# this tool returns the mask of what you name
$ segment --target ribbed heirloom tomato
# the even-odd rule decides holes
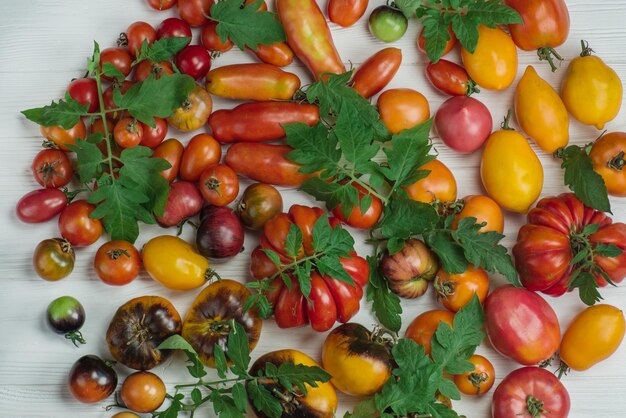
[[[205,125],[212,110],[213,103],[211,97],[205,90],[197,84],[191,91],[180,107],[175,110],[171,116],[167,118],[168,123],[174,127],[182,131],[187,132],[193,131]]]

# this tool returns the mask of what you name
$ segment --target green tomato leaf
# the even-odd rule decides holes
[[[282,414],[282,406],[279,400],[274,397],[263,385],[258,384],[258,381],[255,380],[248,382],[247,387],[248,393],[255,408],[266,415],[271,418],[280,418]]]
[[[338,168],[342,153],[338,146],[338,142],[336,137],[329,135],[328,130],[323,124],[319,123],[311,127],[304,123],[296,123],[283,126],[286,133],[286,141],[294,150],[287,154],[287,158],[302,165],[300,172],[307,174],[322,171],[321,175],[324,178],[335,176]]]
[[[226,358],[224,351],[218,344],[214,344],[214,349],[213,351],[215,367],[219,377],[225,380],[227,369],[228,371],[228,366]]]
[[[611,208],[605,183],[601,176],[593,169],[593,165],[587,149],[572,145],[565,148],[562,153],[562,157],[563,161],[561,167],[565,170],[564,179],[565,183],[585,205],[596,209],[603,212],[610,212]]]
[[[39,108],[28,109],[21,112],[26,118],[42,126],[50,127],[51,126],[59,126],[65,129],[70,129],[79,122],[81,117],[87,115],[88,104],[82,105],[77,101],[73,99],[66,93],[65,99],[57,102],[53,101],[50,105]]]
[[[450,38],[448,30],[449,23],[444,19],[444,15],[437,13],[433,13],[431,14],[427,14],[422,21],[424,28],[425,47],[427,55],[430,61],[435,63],[439,61],[445,50],[446,45]]]
[[[392,331],[399,332],[401,325],[401,317],[402,309],[400,303],[399,297],[389,290],[386,280],[380,273],[378,267],[378,262],[376,258],[371,256],[367,258],[370,269],[370,274],[369,283],[366,289],[367,301],[372,302],[372,310],[378,320],[383,326]]]
[[[89,136],[86,140],[76,139],[76,143],[73,145],[67,145],[69,149],[76,153],[76,159],[77,163],[76,168],[81,183],[86,184],[92,181],[92,180],[100,177],[106,168],[104,156],[100,150],[93,141],[102,140],[102,133],[98,133]]]
[[[444,230],[433,230],[423,235],[424,240],[432,251],[436,253],[443,269],[450,274],[459,274],[464,272],[468,269],[469,264],[465,256],[463,247],[454,241],[451,236],[450,233]]]
[[[396,238],[404,241],[415,235],[420,235],[433,229],[439,220],[439,216],[436,210],[432,205],[407,199],[403,199],[393,198],[384,209],[384,215],[379,225],[383,237],[390,239]]]
[[[333,131],[336,136],[344,158],[353,165],[354,169],[360,172],[365,172],[369,171],[372,158],[377,154],[380,147],[372,143],[373,135],[373,127],[361,123],[357,109],[348,102],[343,102]]]
[[[417,10],[422,4],[422,0],[395,0],[394,2],[396,7],[404,14],[407,19],[410,19],[415,16]]]
[[[284,248],[285,254],[290,257],[295,259],[300,255],[303,249],[303,238],[301,229],[293,222],[290,226],[288,233],[285,240],[285,244]]]
[[[242,325],[238,322],[233,320],[231,330],[228,336],[226,355],[240,371],[245,373],[248,369],[251,358],[250,357],[250,352],[249,339]]]
[[[142,44],[140,53],[137,56],[135,63],[137,63],[146,60],[157,63],[168,60],[189,44],[192,38],[187,37],[170,37],[157,40],[152,44],[150,46],[146,41]]]

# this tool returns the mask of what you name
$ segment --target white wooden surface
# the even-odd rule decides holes
[[[14,1],[2,0],[0,23],[0,136],[3,151],[0,170],[0,417],[108,417],[114,414],[104,410],[107,401],[97,405],[81,405],[68,394],[65,382],[69,368],[78,357],[91,353],[108,357],[104,334],[109,321],[118,306],[132,297],[154,294],[170,298],[183,316],[197,292],[177,293],[164,289],[144,275],[124,288],[109,287],[101,283],[92,271],[93,254],[105,238],[89,248],[78,250],[76,266],[71,276],[59,282],[49,283],[38,278],[31,267],[32,251],[40,240],[58,235],[56,222],[34,225],[21,224],[14,214],[15,203],[25,192],[38,188],[30,172],[30,164],[41,143],[38,127],[23,118],[19,110],[46,104],[62,95],[70,80],[82,75],[95,38],[103,47],[113,45],[119,33],[134,21],[143,20],[156,26],[165,18],[176,14],[175,10],[159,13],[149,8],[144,0],[66,0],[62,1],[44,0]],[[568,0],[571,17],[570,40],[558,50],[569,60],[577,54],[581,37],[588,40],[597,53],[626,80],[626,59],[623,52],[626,45],[626,0],[607,0],[600,2]],[[572,398],[571,417],[619,418],[626,416],[626,349],[624,345],[611,359],[584,373],[572,373],[563,380]],[[46,305],[57,296],[70,294],[81,300],[87,312],[87,322],[82,330],[89,343],[78,349],[45,328],[44,319]],[[402,67],[389,87],[407,87],[419,90],[428,96],[433,113],[446,98],[432,89],[424,76],[425,59],[415,48],[418,26],[413,22],[404,38],[392,45],[402,48],[404,57]],[[297,348],[318,359],[325,335],[316,333],[307,328],[279,330],[271,320],[265,323],[260,343],[253,353],[254,358],[268,351],[283,348]],[[335,43],[345,62],[357,66],[375,51],[387,46],[370,37],[365,17],[350,29],[332,26]],[[469,156],[452,153],[435,138],[435,144],[443,161],[455,172],[461,196],[481,192],[478,170],[479,152]],[[259,237],[249,233],[246,237],[246,251],[227,263],[217,266],[221,276],[246,281],[250,251],[256,244]],[[512,103],[513,88],[498,93],[484,92],[478,96],[492,111],[495,128]],[[545,169],[544,197],[565,191],[559,166],[550,156],[539,154]],[[575,294],[548,300],[556,310],[563,329],[583,306]],[[490,417],[490,394],[480,399],[465,399],[455,404],[457,410],[471,418]],[[186,379],[181,357],[177,357],[155,370],[170,387]],[[419,312],[438,307],[434,297],[429,293],[419,300],[403,302],[403,323],[405,327]],[[542,76],[558,87],[564,69],[551,75],[547,65],[538,63],[535,54],[520,52],[519,77],[527,64],[534,64]],[[506,374],[518,366],[483,344],[478,352],[488,356],[495,365],[498,383]],[[572,143],[584,144],[599,135],[595,129],[573,122],[570,130]],[[505,244],[510,247],[523,220],[523,216],[506,214]],[[626,286],[603,290],[606,302],[625,308]],[[214,62],[214,66],[253,60],[247,53],[232,50]],[[314,204],[309,197],[293,190],[282,190],[287,207],[293,203]],[[626,221],[626,200],[611,199],[616,220]],[[138,248],[150,237],[170,231],[144,227],[137,243]],[[355,320],[366,325],[375,324],[368,306],[364,305]],[[626,130],[625,110],[607,126],[609,130]],[[340,395],[340,414],[357,401]],[[290,69],[298,73],[306,84],[310,78],[297,62]],[[234,103],[216,99],[216,108],[232,107]],[[366,254],[371,250],[357,238],[359,252]],[[170,131],[170,135],[185,141],[191,136]],[[371,1],[366,15],[383,0]],[[129,371],[119,366],[120,382]],[[492,287],[503,283],[503,279],[494,277]],[[191,238],[192,234],[189,228],[184,236]],[[459,60],[457,51],[451,59]],[[324,8],[327,0],[319,0]]]

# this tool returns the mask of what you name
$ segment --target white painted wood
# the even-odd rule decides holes
[[[79,356],[90,353],[108,356],[103,336],[109,320],[119,305],[133,297],[150,293],[170,298],[183,315],[198,292],[178,293],[166,290],[144,275],[124,288],[107,287],[95,277],[91,265],[95,251],[104,238],[89,248],[78,250],[76,268],[70,277],[55,284],[38,279],[31,267],[32,250],[40,240],[58,235],[55,222],[39,225],[24,225],[14,216],[14,205],[22,194],[38,187],[30,173],[30,163],[41,142],[38,127],[22,118],[18,110],[45,104],[62,95],[70,79],[82,75],[94,38],[104,47],[112,45],[118,35],[133,21],[144,20],[154,25],[177,12],[155,12],[142,0],[85,1],[77,0],[54,1],[50,0],[4,1],[0,21],[0,132],[4,161],[0,166],[0,326],[0,417],[15,418],[54,417],[110,417],[114,413],[103,410],[107,402],[96,405],[80,405],[67,392],[65,381],[70,366]],[[626,80],[626,29],[623,24],[626,8],[625,0],[607,0],[600,2],[568,0],[572,25],[570,40],[558,50],[568,59],[578,54],[580,38],[588,40],[598,54]],[[563,380],[572,398],[572,417],[622,418],[626,415],[626,348],[622,347],[611,359],[584,373],[572,373]],[[45,328],[44,315],[47,303],[65,293],[81,299],[87,311],[87,321],[83,329],[89,344],[78,349]],[[426,82],[423,70],[425,58],[416,51],[415,43],[418,27],[412,23],[406,37],[392,45],[403,49],[404,63],[389,87],[410,87],[427,94],[433,113],[445,99]],[[309,328],[279,330],[272,321],[266,321],[260,342],[253,354],[254,358],[268,351],[287,347],[299,349],[318,359],[325,335],[312,332]],[[370,37],[365,17],[352,28],[332,27],[337,48],[346,62],[356,66],[377,50],[387,46]],[[469,156],[452,153],[435,137],[435,144],[443,161],[455,172],[461,196],[481,192],[478,170],[479,153]],[[259,238],[249,232],[246,236],[246,251],[231,261],[217,267],[222,276],[246,281],[250,251]],[[512,103],[513,88],[498,93],[484,92],[479,97],[492,110],[495,128]],[[566,191],[557,162],[549,156],[539,153],[545,169],[544,196]],[[557,312],[563,329],[583,307],[574,294],[548,300]],[[471,418],[489,418],[490,394],[480,399],[465,399],[455,404],[457,410]],[[170,387],[187,379],[180,356],[155,370]],[[557,87],[564,72],[550,74],[547,65],[537,63],[535,53],[520,52],[519,77],[527,64],[534,64],[542,76]],[[405,327],[419,312],[438,307],[431,293],[419,300],[403,302]],[[494,361],[499,381],[517,366],[484,344],[478,350]],[[584,144],[600,134],[594,129],[573,122],[571,129],[572,143]],[[510,247],[523,220],[521,215],[506,214],[505,244]],[[626,286],[603,290],[606,302],[625,308]],[[219,58],[213,66],[253,60],[247,53],[232,51]],[[310,204],[315,202],[300,192],[283,189],[286,206],[296,202]],[[626,221],[626,200],[612,199],[616,220]],[[365,303],[355,320],[369,326],[375,322]],[[138,246],[154,235],[165,233],[162,229],[143,227]],[[606,127],[610,130],[626,130],[624,112]],[[357,401],[341,396],[339,415]],[[300,63],[291,67],[307,83],[310,79]],[[356,233],[360,254],[371,250],[363,244],[364,234]],[[216,100],[216,108],[233,106],[232,101]],[[371,1],[366,15],[383,0]],[[492,287],[503,283],[502,278],[494,277]],[[186,141],[191,135],[169,134]],[[119,366],[121,380],[129,371]],[[187,230],[183,236],[191,239],[191,231]]]

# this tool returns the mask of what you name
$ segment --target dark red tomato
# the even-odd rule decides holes
[[[157,39],[160,39],[174,37],[185,37],[189,38],[189,42],[191,42],[192,33],[190,28],[188,24],[184,21],[180,19],[172,17],[164,20],[157,29]]]
[[[95,79],[87,78],[80,78],[72,81],[68,86],[67,90],[71,97],[79,102],[83,105],[89,104],[89,106],[87,110],[90,114],[99,110],[99,103],[97,83]]]
[[[140,145],[148,147],[152,149],[156,148],[160,144],[161,144],[167,134],[168,130],[168,125],[166,119],[159,118],[155,117],[154,119],[155,123],[155,127],[153,128],[141,122],[140,123],[143,133],[141,140]]]
[[[347,218],[343,213],[341,204],[332,210],[333,214],[343,222],[352,227],[362,229],[371,229],[378,221],[382,212],[382,201],[377,197],[372,195],[372,201],[365,213],[361,210],[360,206],[355,206]],[[359,191],[359,204],[367,193],[368,194],[364,188],[358,184],[352,184]]]
[[[36,181],[41,185],[47,188],[58,188],[67,185],[71,180],[73,173],[72,165],[65,152],[58,149],[44,149],[37,154],[34,159],[31,168]]]
[[[179,175],[182,180],[193,182],[197,181],[204,170],[208,167],[219,162],[222,152],[220,144],[210,135],[206,134],[198,134],[191,138],[183,153],[180,166]]]
[[[101,51],[100,58],[100,69],[102,69],[103,64],[110,63],[122,73],[125,77],[129,75],[131,70],[132,58],[128,51],[124,48],[118,47],[110,47],[112,48],[107,48]],[[112,78],[103,75],[103,78],[111,81]]]
[[[215,164],[205,169],[201,174],[199,180],[200,191],[205,200],[211,205],[220,206],[226,206],[237,197],[239,190],[239,183],[237,175],[234,170],[224,164]]]
[[[130,148],[139,145],[143,136],[143,129],[141,124],[134,118],[122,118],[116,123],[114,130],[114,138],[116,143],[123,148]]]
[[[63,211],[67,204],[67,196],[61,190],[55,189],[38,189],[30,192],[23,196],[18,202],[16,206],[16,214],[21,221],[27,223],[40,223],[51,219]]]
[[[201,222],[196,232],[196,247],[199,253],[205,257],[212,259],[226,259],[237,255],[242,251],[244,242],[244,233],[243,226],[238,216],[231,208],[208,205],[203,208],[200,217]]]
[[[170,168],[162,171],[160,174],[170,183],[177,177],[180,166],[184,148],[181,142],[174,138],[170,138],[159,145],[155,148],[152,157],[155,158],[163,158],[171,164]]]
[[[156,30],[149,24],[142,21],[131,23],[126,32],[127,44],[127,48],[131,56],[135,58],[141,50],[144,40],[150,45],[156,40]]]
[[[102,401],[111,395],[116,388],[118,379],[115,370],[108,364],[100,358],[94,355],[88,355],[80,358],[75,362],[70,371],[68,378],[68,384],[69,390],[73,397],[84,403],[94,403]]]
[[[164,74],[172,75],[174,71],[172,65],[169,61],[163,61],[159,63],[156,63],[148,60],[144,60],[135,66],[134,75],[134,80],[137,82],[147,79],[152,73],[156,79],[158,79]]]
[[[208,20],[205,16],[210,15],[210,9],[213,3],[213,0],[178,0],[178,11],[181,18],[191,26],[200,26],[206,23]]]
[[[210,69],[211,65],[211,58],[206,48],[200,45],[188,45],[177,54],[176,59],[176,65],[182,74],[186,74],[197,80],[205,76]]]
[[[133,86],[133,82],[126,80],[120,84],[114,83],[108,88],[104,91],[103,96],[103,100],[106,110],[111,110],[119,108],[114,101],[113,94],[114,90],[118,89],[123,96],[127,92],[129,88]],[[127,115],[126,111],[122,112],[113,112],[107,113],[107,117],[114,121],[118,120],[118,119]],[[108,132],[112,133],[112,129]]]
[[[147,0],[149,5],[154,9],[156,10],[160,10],[160,11],[169,9],[175,6],[177,2],[177,0]]]
[[[434,63],[430,62],[426,68],[426,76],[433,86],[442,93],[454,96],[460,96],[465,95],[469,96],[480,91],[471,79],[463,67],[453,62],[441,58],[438,62]]]
[[[390,47],[379,51],[364,62],[355,72],[351,81],[351,85],[362,97],[369,98],[378,93],[392,80],[399,68],[402,61],[402,53],[400,49]]]
[[[493,394],[492,407],[492,418],[528,417],[537,418],[567,418],[570,408],[570,398],[566,389],[557,377],[552,373],[542,368],[536,367],[525,367],[514,371],[504,378]]]
[[[122,240],[114,240],[106,243],[101,246],[96,253],[94,260],[94,268],[99,278],[106,284],[119,286],[128,284],[138,276],[140,270],[141,262],[139,252],[130,242]]]
[[[58,223],[61,235],[75,247],[83,247],[93,244],[101,236],[103,228],[101,221],[98,219],[91,219],[89,216],[96,207],[84,200],[77,200],[68,205],[61,213]]]
[[[327,14],[330,21],[344,27],[348,27],[354,25],[363,15],[368,5],[368,0],[330,0],[328,3]]]
[[[225,52],[229,50],[233,47],[233,42],[229,39],[227,39],[226,42],[222,42],[216,31],[217,22],[213,21],[209,21],[202,27],[201,38],[201,43],[206,49],[210,51]]]
[[[451,27],[449,26],[448,31],[450,38],[446,44],[445,48],[442,54],[443,57],[452,50],[458,41]],[[417,41],[417,46],[419,51],[426,54],[426,41],[424,35],[424,28],[422,28],[419,34]]]

